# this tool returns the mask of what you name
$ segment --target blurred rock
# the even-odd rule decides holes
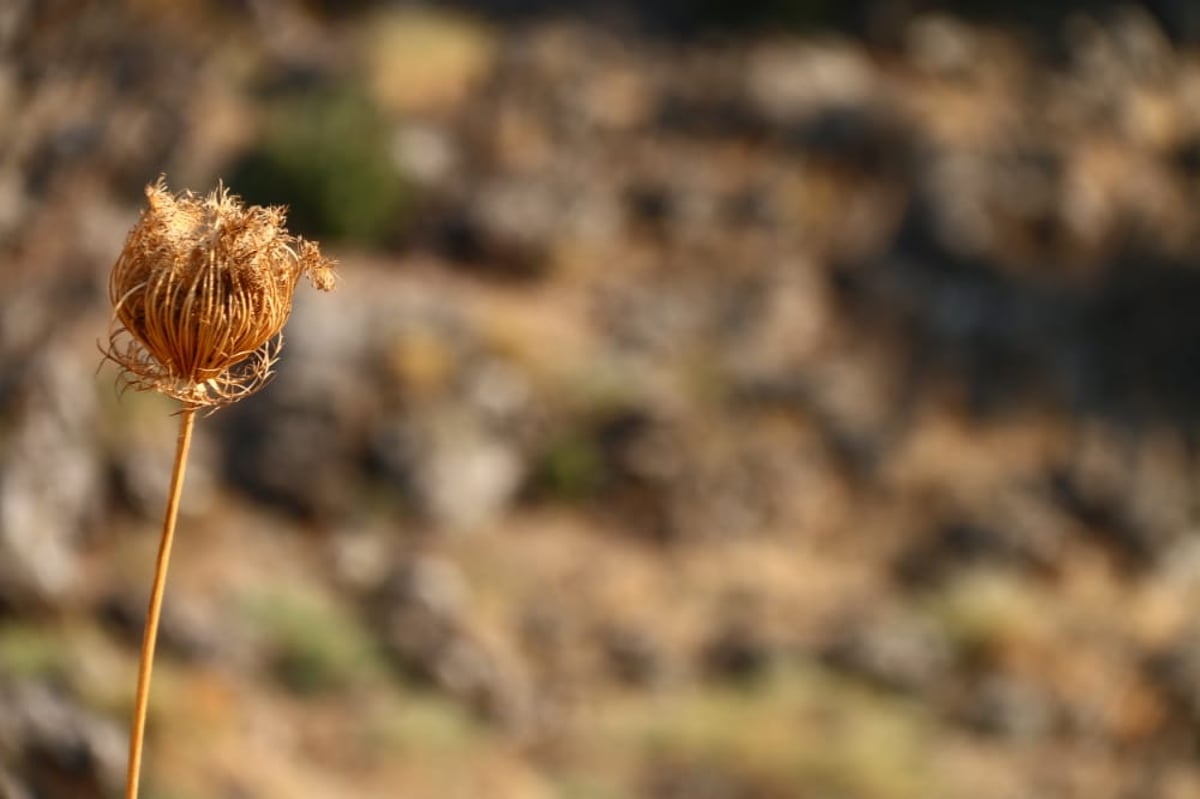
[[[353,441],[341,425],[345,421],[334,417],[318,396],[310,402],[290,406],[278,400],[255,398],[225,415],[225,466],[228,477],[241,489],[261,500],[284,508],[300,516],[318,520],[343,516],[351,509],[354,456]]]
[[[1200,633],[1193,629],[1187,629],[1158,651],[1150,653],[1144,662],[1144,669],[1150,681],[1165,698],[1170,711],[1170,721],[1175,727],[1183,729],[1192,742],[1200,740]]]
[[[181,661],[200,662],[213,662],[229,656],[230,646],[219,619],[213,619],[214,614],[186,594],[181,595],[177,592],[164,606],[159,626],[158,651]],[[98,611],[99,618],[124,640],[131,652],[141,646],[147,612],[148,590],[144,590],[119,590],[102,599]]]
[[[402,562],[384,582],[370,600],[371,612],[385,646],[403,669],[431,682],[485,717],[519,729],[528,719],[528,688],[474,632],[469,623],[466,587],[461,574],[451,563],[431,555],[419,555]]]
[[[981,565],[1004,566],[1039,572],[1052,572],[1055,566],[1062,535],[1056,533],[1055,523],[1061,523],[1061,518],[1039,519],[1022,519],[1021,515],[1037,515],[1041,507],[1012,507],[1006,517],[997,514],[992,523],[961,520],[944,522],[924,541],[905,549],[897,559],[895,566],[897,576],[908,585],[930,587],[959,570]]]
[[[1145,479],[1163,466],[1159,457],[1171,457],[1171,441],[1161,441],[1158,448],[1150,441],[1143,443],[1121,437],[1103,429],[1092,429],[1082,435],[1072,459],[1051,475],[1052,498],[1068,513],[1084,525],[1084,529],[1135,568],[1151,567],[1165,552],[1169,552],[1177,538],[1187,528],[1189,513],[1186,503],[1181,503],[1180,484],[1165,473]],[[1153,448],[1161,449],[1159,453],[1144,452]]]
[[[704,670],[715,677],[741,681],[746,681],[762,675],[774,654],[770,645],[748,620],[743,619],[739,622],[728,621],[721,625],[706,644],[701,654],[701,660]]]
[[[1028,681],[1001,675],[991,675],[971,685],[960,714],[964,722],[978,731],[1024,743],[1036,742],[1054,731],[1055,717],[1055,701],[1036,685]]]
[[[120,728],[79,708],[74,702],[45,685],[27,682],[0,685],[0,760],[13,765],[16,773],[29,787],[30,795],[40,797],[69,797],[81,799],[103,799],[114,794],[123,783],[126,752],[125,736]],[[19,791],[13,798],[23,796]]]
[[[13,777],[5,767],[0,767],[0,796],[3,799],[32,799],[32,794]]]
[[[839,626],[822,650],[821,656],[830,666],[894,691],[927,695],[944,686],[947,674],[953,663],[949,643],[936,627],[916,617],[897,612],[853,617]]]
[[[601,644],[609,666],[617,680],[623,683],[636,686],[649,686],[662,681],[666,670],[665,655],[655,633],[648,630],[620,623],[607,625],[600,635]]]
[[[968,25],[948,15],[928,14],[914,18],[906,27],[904,33],[906,52],[916,66],[946,78],[963,78],[971,75],[979,49],[975,31]]]
[[[451,411],[429,419],[415,437],[415,488],[425,511],[439,527],[451,530],[469,530],[495,520],[513,499],[523,479],[524,460],[509,442],[484,430],[463,415]]]
[[[457,166],[458,156],[456,144],[447,131],[438,126],[415,123],[405,126],[397,131],[393,139],[392,154],[403,173],[427,186],[434,187],[444,184]]]
[[[178,432],[178,419],[175,406],[158,396],[126,392],[121,395],[118,411],[113,414],[105,434],[109,441],[109,465],[112,489],[121,503],[144,520],[160,521],[167,501]],[[193,438],[185,477],[186,495],[179,512],[185,519],[198,517],[211,507],[217,493],[214,445],[207,426],[202,423]]]
[[[413,7],[382,14],[365,30],[361,47],[366,57],[368,80],[376,99],[383,108],[395,115],[445,114],[451,112],[466,100],[487,75],[495,45],[490,31],[486,26],[468,17],[436,9]]]
[[[762,795],[750,780],[716,764],[702,763],[678,763],[664,762],[655,765],[644,780],[643,795],[655,799],[750,799]]]
[[[328,550],[331,560],[336,583],[357,594],[373,591],[384,581],[390,572],[389,562],[395,542],[394,532],[390,526],[348,526],[332,531]]]
[[[0,604],[56,603],[70,596],[77,583],[84,536],[96,519],[104,498],[104,478],[96,433],[98,407],[90,369],[60,343],[48,345],[37,360],[26,365],[27,371],[18,374],[2,409],[5,432],[0,434],[5,445],[0,451]]]

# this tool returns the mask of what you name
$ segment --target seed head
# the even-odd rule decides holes
[[[216,408],[236,401],[260,389],[270,376],[282,345],[282,329],[291,312],[294,291],[303,273],[318,290],[329,291],[335,284],[334,263],[322,256],[316,244],[287,234],[283,207],[245,206],[221,184],[203,199],[188,192],[172,196],[162,178],[146,188],[148,204],[130,233],[109,277],[109,294],[115,313],[105,357],[122,367],[121,381],[135,388],[156,390],[181,401],[186,408]]]

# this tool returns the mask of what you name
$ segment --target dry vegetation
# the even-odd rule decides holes
[[[297,298],[286,358],[271,389],[217,414],[197,432],[164,617],[146,763],[147,799],[380,797],[737,799],[1178,798],[1200,795],[1200,631],[1190,611],[1200,599],[1196,435],[1200,227],[1200,56],[1137,7],[1069,18],[1049,41],[934,14],[907,20],[887,42],[745,30],[727,38],[638,35],[582,19],[509,21],[367,4],[341,15],[294,3],[13,3],[0,20],[0,382],[0,797],[85,799],[117,795],[146,586],[171,459],[171,407],[143,394],[117,401],[110,373],[94,374],[107,319],[105,280],[149,180],[206,188],[221,176],[251,203],[289,203],[296,230],[338,256],[343,283],[333,298]]]

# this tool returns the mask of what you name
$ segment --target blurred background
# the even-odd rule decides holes
[[[319,0],[5,0],[0,6],[0,798],[103,799],[120,795],[138,648],[175,439],[174,406],[157,396],[119,392],[96,346],[108,331],[107,274],[153,180],[206,193],[220,179],[251,202],[288,204],[292,227],[341,260],[340,290],[321,297],[301,286],[278,377],[263,393],[198,422],[168,592],[149,724],[146,799],[622,799],[1169,799],[1200,796],[1200,493],[1200,5],[1184,0],[1137,3],[891,0],[323,2]]]

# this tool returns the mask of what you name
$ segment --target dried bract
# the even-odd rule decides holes
[[[122,367],[122,380],[135,388],[156,390],[182,401],[185,408],[221,407],[256,392],[269,378],[282,346],[282,329],[291,312],[294,291],[302,274],[319,290],[332,290],[335,280],[332,262],[321,255],[316,244],[287,234],[284,208],[245,205],[222,186],[203,198],[188,192],[172,196],[161,179],[146,189],[149,205],[129,234],[110,275],[109,293],[114,309],[114,322],[105,356]]]

